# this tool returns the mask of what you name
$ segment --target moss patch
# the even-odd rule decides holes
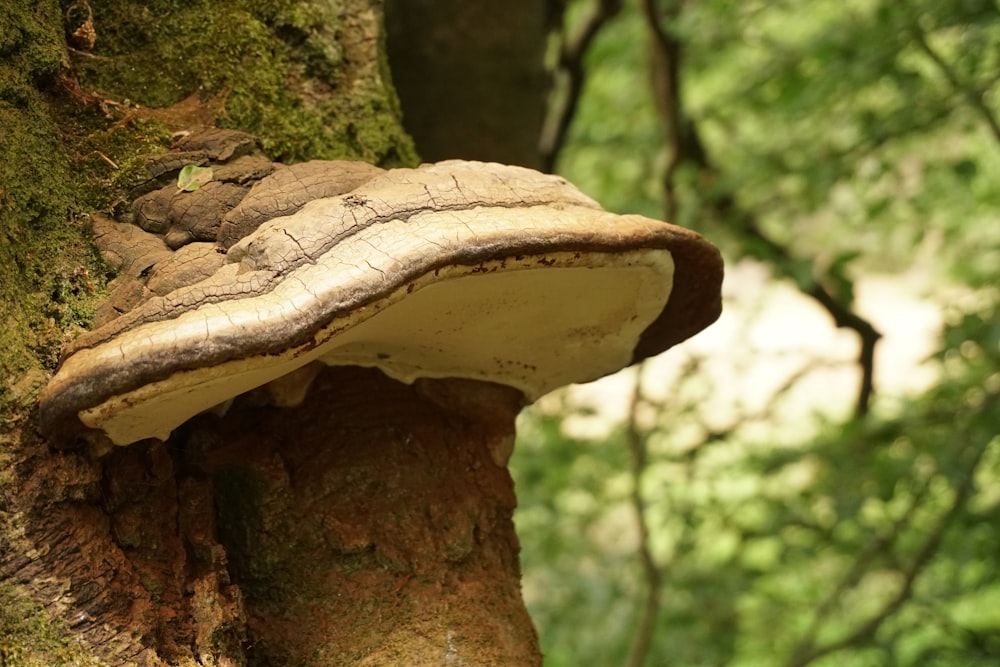
[[[379,31],[360,23],[344,24],[351,3],[294,2],[287,0],[221,3],[156,0],[145,3],[116,1],[93,8],[98,39],[93,58],[75,58],[83,87],[118,100],[127,99],[148,107],[165,107],[178,103],[196,90],[205,96],[226,96],[223,124],[257,134],[270,157],[287,163],[316,158],[360,159],[384,166],[411,165],[417,161],[412,145],[401,126],[395,96],[377,63],[354,59],[351,46],[359,31],[368,30],[369,55],[361,60],[372,61]]]
[[[0,584],[0,660],[0,664],[21,667],[56,667],[66,665],[81,667],[99,667],[107,664],[84,652],[79,646],[61,638],[60,629],[51,623],[41,607],[19,596],[15,588],[7,584]]]
[[[31,91],[20,107],[0,102],[0,151],[6,157],[0,164],[0,323],[3,333],[0,348],[0,370],[6,382],[0,383],[0,404],[9,388],[8,383],[34,367],[54,368],[64,336],[88,327],[108,277],[86,230],[86,212],[111,208],[141,176],[135,167],[155,144],[162,151],[166,136],[154,123],[130,122],[108,128],[106,120],[90,111],[74,109],[74,101]]]
[[[59,329],[86,322],[86,306],[67,296],[75,292],[75,283],[87,273],[74,274],[75,266],[85,266],[92,259],[79,229],[66,222],[77,202],[80,183],[61,141],[60,129],[39,89],[55,85],[62,53],[58,4],[41,2],[33,13],[19,5],[0,19],[0,56],[6,64],[0,68],[0,152],[4,157],[0,164],[0,332],[0,415],[12,381],[41,360],[52,361],[59,342]]]

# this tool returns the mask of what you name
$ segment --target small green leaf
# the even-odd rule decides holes
[[[213,174],[211,167],[201,167],[193,165],[187,165],[181,169],[178,178],[177,186],[179,190],[190,192],[196,191],[199,188],[212,180]]]

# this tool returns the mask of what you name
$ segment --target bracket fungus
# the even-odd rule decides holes
[[[521,598],[517,539],[512,520],[516,498],[508,467],[516,416],[526,402],[567,383],[592,380],[666,349],[707,326],[719,315],[722,261],[715,247],[691,231],[640,216],[611,214],[559,177],[499,164],[455,161],[387,171],[358,163],[319,161],[284,168],[257,155],[244,134],[217,131],[185,139],[182,152],[154,159],[130,210],[92,218],[95,242],[117,273],[94,329],[67,345],[60,366],[40,396],[39,424],[51,444],[91,443],[91,452],[58,452],[81,463],[101,481],[91,537],[103,550],[60,537],[39,554],[100,553],[82,576],[76,565],[67,580],[107,582],[99,595],[77,590],[103,644],[109,627],[129,638],[128,659],[144,650],[197,656],[200,664],[397,664],[403,654],[408,664],[541,665],[536,635]],[[212,167],[211,196],[178,190],[174,176],[186,164]],[[75,501],[67,526],[79,520]]]
[[[244,220],[211,213],[220,235],[212,252],[199,254],[202,270],[175,281],[156,269],[170,267],[168,243],[133,226],[97,218],[99,245],[132,275],[170,285],[170,291],[143,286],[124,311],[72,343],[40,400],[42,427],[55,438],[84,429],[101,430],[118,446],[149,438],[165,439],[187,419],[314,363],[375,367],[400,381],[452,377],[486,381],[517,388],[529,402],[559,386],[596,379],[668,348],[712,323],[720,312],[721,259],[716,249],[696,233],[642,216],[610,214],[560,177],[493,163],[449,161],[409,169],[350,168],[346,187],[322,189],[320,198],[301,197],[290,207],[272,201],[271,209],[286,215],[252,223],[237,241],[231,236]],[[264,202],[268,179],[296,179],[295,172],[285,167],[266,177],[250,190],[249,201]],[[123,244],[137,251],[125,261]],[[228,212],[242,215],[241,203]]]

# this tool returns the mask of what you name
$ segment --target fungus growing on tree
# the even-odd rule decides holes
[[[190,161],[213,164],[214,177],[244,192],[243,200],[201,197],[212,206],[192,206],[168,179],[185,160],[154,160],[153,180],[128,217],[141,226],[94,216],[95,238],[104,255],[121,270],[97,328],[67,345],[62,363],[40,397],[41,430],[55,443],[77,438],[132,446],[98,448],[110,539],[128,557],[114,565],[109,592],[93,598],[83,610],[106,627],[118,627],[148,648],[244,664],[540,664],[537,639],[520,596],[517,540],[511,519],[516,501],[506,464],[513,443],[514,419],[524,404],[563,384],[593,380],[660,352],[704,329],[719,315],[722,266],[717,249],[693,232],[641,216],[609,214],[563,179],[520,167],[456,161],[385,171],[349,163],[312,163],[297,167],[266,166],[245,150],[225,151],[225,136],[213,135],[208,159],[188,140]],[[106,599],[145,601],[109,611]]]
[[[608,213],[559,177],[499,164],[450,161],[380,174],[345,195],[312,200],[288,216],[274,218],[231,245],[227,254],[204,250],[188,261],[175,261],[155,236],[128,225],[97,218],[101,246],[121,257],[131,247],[143,262],[131,258],[123,264],[175,289],[156,295],[73,343],[41,399],[43,425],[56,433],[76,420],[123,445],[151,437],[166,440],[172,430],[195,415],[318,361],[329,366],[372,366],[401,381],[451,377],[487,381],[517,389],[530,401],[559,386],[596,379],[669,347],[713,321],[719,310],[720,263],[714,248],[692,232],[643,217]],[[179,254],[201,244],[180,247]]]

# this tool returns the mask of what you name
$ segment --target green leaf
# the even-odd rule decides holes
[[[201,167],[194,165],[187,165],[181,169],[178,177],[177,188],[183,191],[190,192],[198,190],[199,188],[212,180],[213,174],[211,167]]]

